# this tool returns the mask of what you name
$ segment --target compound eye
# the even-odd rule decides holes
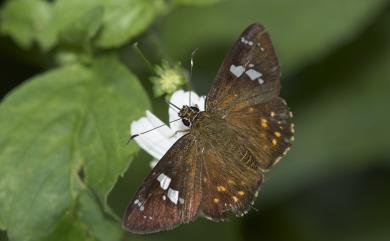
[[[199,112],[199,108],[196,106],[192,106],[190,107],[193,111],[198,112]]]
[[[184,119],[183,117],[182,121],[185,126],[189,127],[190,125],[190,121],[188,119]]]

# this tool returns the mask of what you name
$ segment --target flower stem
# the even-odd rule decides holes
[[[154,72],[154,70],[153,66],[143,53],[140,49],[138,45],[138,42],[137,42],[132,45],[132,47],[133,51],[139,56],[147,67],[151,72]]]

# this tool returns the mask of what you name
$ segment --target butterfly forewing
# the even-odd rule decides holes
[[[220,111],[225,113],[240,108],[244,105],[266,102],[274,97],[278,96],[280,88],[280,72],[278,60],[274,51],[270,37],[262,25],[257,24],[253,24],[246,29],[241,35],[225,58],[218,72],[215,80],[207,96],[206,105],[206,110],[211,112]]]
[[[123,223],[124,228],[134,233],[147,233],[170,229],[181,223],[186,223],[193,219],[197,214],[200,203],[201,184],[200,167],[201,163],[198,159],[196,150],[197,146],[194,142],[194,137],[190,135],[185,135],[176,142],[169,150],[153,169],[134,196],[128,207],[124,216]]]

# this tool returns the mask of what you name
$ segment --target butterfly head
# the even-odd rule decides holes
[[[200,110],[199,109],[196,105],[194,106],[185,106],[187,105],[183,106],[178,114],[180,118],[181,118],[184,125],[189,127],[198,114]]]

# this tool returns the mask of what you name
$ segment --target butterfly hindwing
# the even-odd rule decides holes
[[[265,102],[279,95],[280,85],[280,70],[278,60],[274,51],[270,37],[263,26],[259,24],[253,24],[246,29],[235,43],[231,50],[225,58],[218,72],[215,80],[207,96],[206,105],[206,110],[212,112],[220,112],[224,113],[238,109],[245,105],[251,105]]]
[[[256,194],[263,179],[263,173],[261,167],[251,152],[240,139],[235,130],[229,127],[227,122],[213,114],[205,112],[200,112],[193,124],[191,132],[199,146],[199,159],[202,163],[201,176],[202,174],[202,200],[200,210],[204,216],[216,221],[225,219],[228,214],[232,213],[237,216],[241,216],[247,212],[256,197]]]
[[[201,121],[209,127],[201,132],[209,137],[201,142],[205,147],[202,154],[202,200],[201,209],[204,215],[213,220],[224,220],[230,211],[237,216],[242,216],[250,209],[256,197],[263,179],[264,173],[274,165],[288,150],[293,139],[293,127],[290,123],[290,113],[283,99],[277,97],[268,102],[246,107],[234,112],[230,112],[224,120],[220,120],[211,114],[209,115],[210,123],[205,120]]]
[[[234,152],[224,150],[208,149],[203,157],[202,203],[201,210],[204,216],[215,221],[224,220],[230,212],[237,216],[243,216],[251,208],[263,179],[262,171],[257,168],[252,159],[251,153],[243,147],[237,146]]]
[[[200,180],[201,162],[196,158],[197,152],[193,136],[189,135],[185,135],[178,140],[169,150],[152,170],[134,196],[127,209],[124,216],[123,223],[124,228],[134,233],[150,233],[173,228],[179,224],[191,221],[197,215],[200,203],[201,185]]]
[[[252,152],[260,167],[264,170],[268,169],[278,162],[281,157],[288,151],[294,138],[294,125],[290,123],[292,115],[283,99],[279,97],[277,97],[267,102],[245,107],[237,111],[231,112],[227,115],[226,120],[230,129],[234,130],[240,141],[242,143]]]

